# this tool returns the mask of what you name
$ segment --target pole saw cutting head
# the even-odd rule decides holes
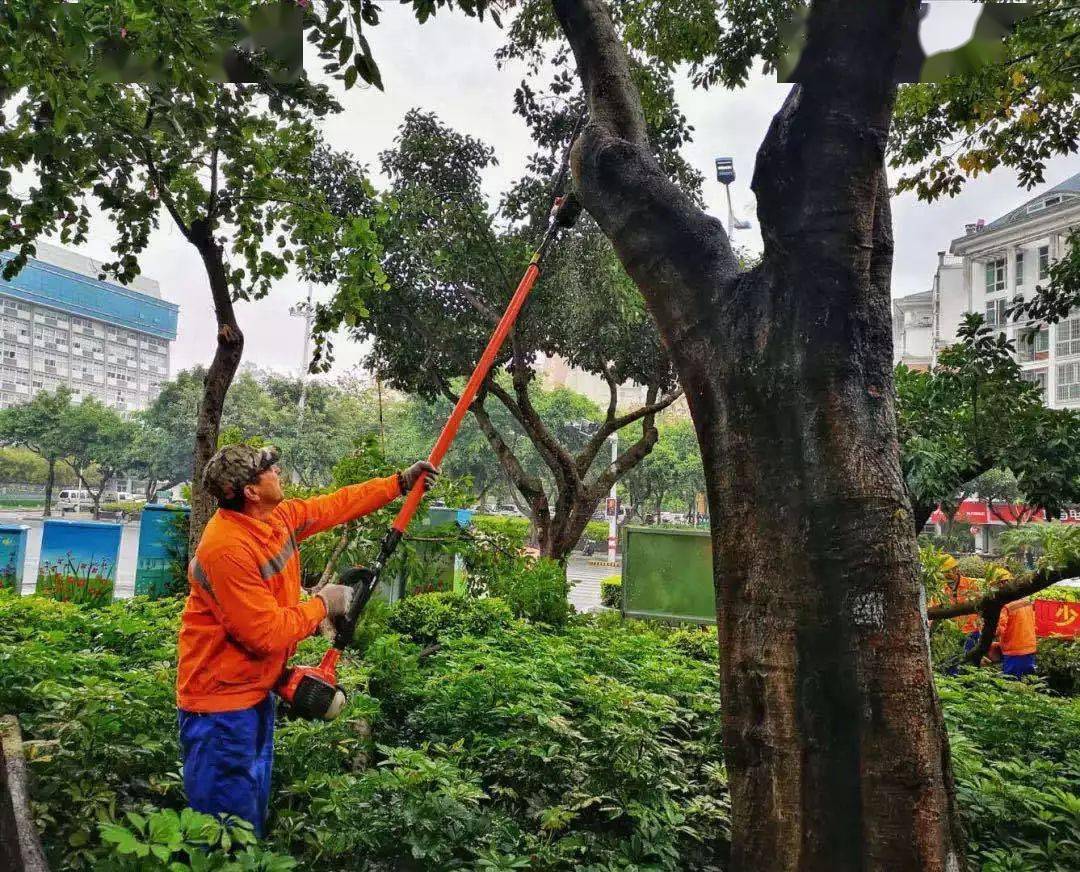
[[[281,699],[287,703],[292,714],[310,720],[334,720],[344,707],[347,697],[336,676],[336,666],[342,651],[352,639],[358,619],[378,582],[377,574],[372,570],[362,567],[349,567],[339,575],[339,583],[353,587],[353,594],[347,614],[336,623],[334,644],[325,654],[317,667],[300,666],[287,669],[275,690]]]

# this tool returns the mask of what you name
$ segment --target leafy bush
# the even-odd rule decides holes
[[[470,524],[476,529],[482,532],[503,537],[517,550],[523,548],[527,539],[530,522],[527,518],[516,516],[474,515]]]
[[[571,611],[568,601],[569,585],[564,564],[541,557],[535,560],[523,560],[511,571],[504,571],[491,577],[486,585],[491,594],[504,600],[516,617],[557,627],[565,623]]]
[[[610,526],[608,521],[592,520],[587,523],[583,536],[584,539],[598,543],[606,543],[610,532]]]
[[[622,604],[622,580],[621,575],[615,574],[606,577],[601,580],[601,601],[603,605],[612,608],[621,608]]]
[[[975,579],[984,579],[991,563],[978,556],[971,555],[958,558],[957,564],[961,575]]]
[[[1034,685],[1003,680],[989,670],[973,670],[955,678],[939,678],[939,687],[950,736],[959,805],[969,839],[968,860],[973,869],[997,872],[1080,869],[1080,750],[1080,700],[1052,698]]]
[[[1065,602],[1080,602],[1080,588],[1056,585],[1038,592],[1035,596],[1036,599],[1040,599]]]
[[[130,517],[141,515],[146,503],[139,501],[123,501],[117,502],[113,502],[104,502],[100,504],[100,511],[112,513],[122,513]]]
[[[344,657],[338,674],[350,697],[344,713],[332,723],[284,720],[278,724],[268,840],[255,847],[245,826],[225,830],[183,809],[174,708],[175,640],[180,602],[132,600],[95,611],[39,598],[0,594],[0,712],[18,714],[27,739],[35,815],[54,870],[247,869],[402,870],[715,870],[726,868],[731,812],[723,762],[715,628],[676,628],[624,621],[616,613],[575,617],[559,631],[511,619],[499,602],[433,594],[374,609],[364,658]],[[1080,868],[1080,699],[1051,696],[1036,683],[1003,682],[989,669],[938,678],[973,869],[1048,872]],[[315,663],[328,643],[314,638],[302,643],[297,660]],[[440,639],[441,650],[422,659],[416,639]]]
[[[428,593],[409,597],[397,604],[387,619],[387,630],[399,633],[414,642],[423,645],[464,635],[481,636],[488,635],[498,628],[511,622],[513,618],[510,608],[501,599],[493,598],[480,599],[453,593]]]
[[[1048,686],[1056,692],[1068,695],[1080,695],[1080,640],[1057,638],[1043,638],[1038,641],[1037,662],[1037,671],[1046,681]]]

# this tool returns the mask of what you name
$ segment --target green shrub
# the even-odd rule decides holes
[[[959,664],[963,655],[963,645],[965,637],[959,626],[955,621],[949,619],[936,622],[931,630],[930,641],[930,647],[931,661],[934,667],[940,671],[944,671]]]
[[[135,516],[140,515],[146,503],[139,501],[123,501],[119,502],[102,502],[99,507],[100,511],[104,512],[117,513],[121,512],[129,516]]]
[[[1055,585],[1039,592],[1034,595],[1036,599],[1040,599],[1065,602],[1080,602],[1080,588]]]
[[[569,585],[564,564],[541,557],[535,560],[524,560],[512,571],[499,573],[489,580],[488,589],[491,594],[504,600],[516,617],[557,627],[565,623],[571,611],[568,601]]]
[[[516,516],[474,515],[471,520],[471,526],[482,532],[504,537],[513,548],[520,549],[525,545],[530,523],[527,518]]]
[[[962,576],[978,579],[984,578],[989,567],[989,562],[978,556],[971,555],[958,558],[957,566]]]
[[[727,868],[731,812],[722,751],[715,628],[676,628],[624,620],[614,613],[574,618],[558,631],[512,619],[495,600],[465,601],[442,593],[375,608],[364,658],[347,653],[338,674],[350,697],[345,711],[332,724],[282,719],[277,731],[268,839],[255,847],[241,826],[224,849],[220,834],[183,808],[174,704],[175,642],[180,602],[133,600],[94,611],[40,598],[0,593],[0,712],[17,714],[27,739],[35,817],[54,871],[162,868],[290,869],[358,870],[527,869],[648,870],[670,872]],[[1039,683],[1006,682],[986,669],[937,679],[951,741],[959,807],[968,833],[972,869],[1050,872],[1080,868],[1080,699],[1049,695]],[[301,643],[297,661],[316,663],[328,642],[314,638]],[[441,641],[440,651],[423,659],[414,639]]]
[[[598,543],[606,543],[610,532],[609,521],[592,520],[587,523],[583,536],[584,539]]]
[[[601,601],[603,605],[612,608],[621,608],[622,604],[622,580],[621,575],[615,574],[606,577],[601,580]]]
[[[1038,640],[1037,663],[1037,671],[1046,681],[1048,686],[1057,693],[1069,695],[1080,695],[1080,640],[1059,638],[1043,638]]]
[[[510,609],[501,599],[469,597],[454,593],[435,592],[411,596],[394,605],[388,616],[386,629],[401,634],[417,644],[424,645],[462,635],[485,636],[514,619]]]

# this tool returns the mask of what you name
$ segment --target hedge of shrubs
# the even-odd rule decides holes
[[[39,598],[0,594],[0,712],[18,714],[28,741],[36,816],[54,870],[214,869],[427,870],[721,870],[726,861],[731,816],[721,749],[716,630],[669,628],[604,616],[565,616],[561,623],[523,621],[502,598],[431,594],[368,610],[357,639],[360,650],[343,661],[342,680],[351,697],[343,716],[331,724],[280,720],[269,838],[257,845],[244,827],[227,828],[183,810],[173,697],[178,602],[132,600],[95,611]],[[975,867],[991,872],[1080,869],[1080,698],[1060,697],[1035,684],[1004,683],[990,669],[939,680],[953,751],[959,799]],[[327,643],[309,639],[298,656],[313,663]]]

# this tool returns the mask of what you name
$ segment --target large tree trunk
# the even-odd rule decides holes
[[[55,473],[57,458],[53,457],[47,458],[48,466],[48,471],[45,486],[45,503],[43,513],[43,517],[48,518],[52,516],[51,507],[52,495],[55,479]]]
[[[574,151],[573,168],[583,203],[607,234],[644,296],[680,374],[701,446],[711,518],[723,693],[724,743],[732,800],[732,871],[956,870],[963,861],[951,797],[948,746],[930,670],[927,627],[918,579],[911,512],[899,466],[893,407],[889,293],[892,244],[883,155],[894,93],[893,74],[902,29],[916,27],[916,0],[885,0],[863,4],[818,0],[813,4],[807,44],[799,68],[803,84],[793,88],[761,148],[754,179],[766,252],[761,266],[741,274],[720,222],[704,214],[664,176],[649,148],[641,108],[623,51],[600,0],[553,0],[590,100],[590,122]]]
[[[189,551],[194,554],[206,524],[216,509],[215,499],[203,489],[201,478],[206,464],[216,451],[222,412],[226,395],[241,361],[244,340],[236,319],[227,280],[221,247],[205,222],[196,221],[191,228],[191,240],[199,252],[206,270],[213,300],[218,331],[215,354],[204,380],[204,391],[199,406],[194,451],[194,468],[192,485]]]

